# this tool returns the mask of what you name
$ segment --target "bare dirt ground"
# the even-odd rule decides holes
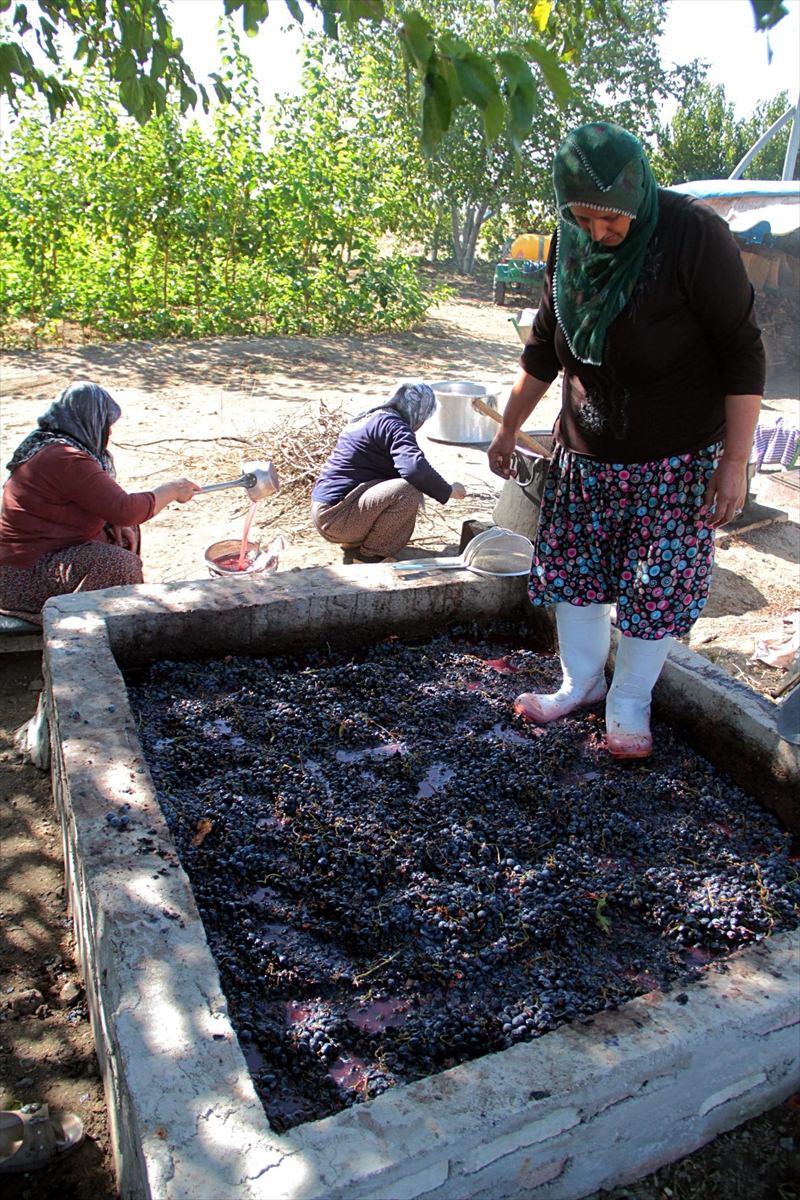
[[[498,389],[501,406],[516,372],[520,344],[511,320],[514,309],[492,305],[488,283],[460,286],[458,297],[438,307],[418,330],[400,334],[337,338],[213,339],[191,342],[91,345],[6,353],[0,364],[0,460],[2,464],[53,397],[70,381],[86,377],[102,383],[119,400],[124,414],[111,435],[119,478],[128,491],[144,490],[183,474],[202,484],[238,477],[242,459],[280,452],[290,423],[306,424],[305,447],[313,441],[307,422],[316,403],[353,413],[386,397],[399,378],[470,379]],[[794,521],[719,538],[715,576],[708,605],[690,638],[693,646],[767,694],[781,682],[782,671],[748,662],[756,638],[776,628],[798,606],[798,513]],[[240,536],[249,503],[241,488],[207,495],[184,506],[172,505],[143,529],[145,578],[152,582],[208,577],[202,556],[210,542]],[[468,499],[442,506],[430,502],[418,525],[411,552],[442,553],[457,548],[464,516],[479,515],[490,521],[500,482],[489,473],[483,447],[446,445],[421,438],[434,464],[447,478],[465,483]],[[263,543],[279,530],[290,540],[281,568],[341,563],[341,551],[321,539],[310,526],[308,491],[295,489],[259,506],[253,528]],[[797,415],[799,381],[776,378],[764,410]],[[560,404],[557,380],[531,419],[530,428],[550,429]],[[304,473],[301,461],[288,477]]]
[[[270,430],[285,443],[289,426],[309,421],[310,404],[355,411],[386,396],[398,378],[474,379],[505,390],[515,375],[520,343],[510,320],[513,310],[494,307],[487,285],[460,288],[458,297],[436,309],[419,330],[388,336],[340,338],[223,339],[169,344],[74,345],[35,352],[12,352],[0,360],[0,464],[64,385],[78,378],[92,378],[112,391],[124,410],[112,442],[120,483],[133,492],[185,473],[202,484],[239,476],[241,459],[270,446]],[[104,1104],[64,898],[60,837],[47,777],[19,760],[13,750],[12,730],[34,712],[40,668],[37,655],[0,657],[0,976],[0,1109],[39,1099],[79,1113],[86,1124],[88,1140],[70,1159],[32,1175],[0,1177],[0,1196],[32,1200],[111,1200],[115,1195]],[[775,629],[798,604],[798,525],[772,525],[720,540],[714,583],[706,611],[692,633],[692,645],[767,694],[780,683],[782,671],[749,662],[755,637]],[[709,1147],[631,1187],[606,1194],[622,1200],[800,1200],[800,1106],[790,1103],[716,1140]],[[166,510],[144,529],[145,576],[150,581],[205,578],[204,549],[219,538],[240,536],[248,504],[242,491],[218,492]],[[410,554],[453,553],[465,516],[491,517],[499,483],[488,472],[483,449],[430,442],[425,449],[445,477],[465,483],[468,499],[443,507],[430,503],[419,521]],[[280,569],[341,562],[341,551],[315,535],[297,487],[258,507],[254,528],[263,544],[279,530],[290,540]],[[766,407],[795,414],[798,400],[794,387],[777,380]],[[554,385],[529,427],[549,429],[559,405]],[[307,425],[306,446],[314,440]]]

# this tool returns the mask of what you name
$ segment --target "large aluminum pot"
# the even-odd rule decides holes
[[[472,399],[479,398],[492,408],[497,408],[497,398],[502,388],[487,386],[469,381],[436,381],[430,384],[437,399],[437,410],[424,427],[425,435],[435,441],[463,444],[490,443],[497,430],[496,422],[478,413],[472,408]]]

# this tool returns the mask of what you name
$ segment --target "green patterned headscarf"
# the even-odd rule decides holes
[[[568,135],[554,159],[554,188],[560,217],[554,287],[554,304],[556,316],[572,352],[581,362],[600,365],[608,326],[628,303],[643,266],[647,247],[658,218],[657,186],[640,141],[631,134],[612,123],[597,122],[578,128]],[[607,247],[595,242],[578,226],[570,210],[573,204],[633,217],[628,234],[618,246]]]

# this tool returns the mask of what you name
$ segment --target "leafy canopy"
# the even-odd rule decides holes
[[[333,334],[406,328],[420,320],[430,303],[409,256],[383,241],[397,221],[398,176],[387,171],[379,120],[367,124],[349,117],[340,124],[319,98],[320,69],[311,63],[303,96],[286,103],[274,119],[268,140],[262,136],[263,114],[250,62],[230,28],[223,38],[221,80],[234,99],[215,108],[211,123],[187,122],[174,102],[141,126],[122,113],[111,82],[95,68],[81,78],[82,102],[51,122],[41,101],[30,100],[5,134],[0,182],[0,327],[8,342],[56,337],[62,322],[80,325],[91,338],[197,337],[218,334]],[[345,93],[335,113],[348,113]]]
[[[530,65],[537,66],[556,101],[563,107],[572,95],[564,64],[579,56],[594,28],[624,28],[624,7],[619,0],[530,0],[519,8],[527,30],[517,49],[484,54],[450,26],[434,26],[415,8],[393,0],[279,0],[299,24],[311,9],[321,14],[325,35],[336,40],[342,26],[350,28],[365,22],[390,28],[398,56],[416,76],[421,90],[420,135],[424,152],[432,153],[452,124],[454,115],[464,105],[480,112],[485,137],[490,144],[506,129],[512,141],[520,145],[530,133],[537,96]],[[64,65],[58,34],[69,30],[76,39],[76,58],[90,68],[96,64],[116,85],[121,106],[141,124],[166,111],[167,96],[174,96],[181,112],[210,103],[206,87],[195,78],[161,0],[39,0],[35,13],[19,0],[0,0],[0,15],[12,13],[0,29],[0,91],[15,108],[21,95],[39,94],[46,98],[51,118],[81,100],[79,88]],[[239,14],[244,32],[254,37],[269,15],[269,0],[217,0],[226,15]],[[782,0],[751,0],[757,30],[771,30],[788,12]],[[38,68],[25,42],[30,35],[55,71]],[[218,99],[229,100],[224,80],[216,73],[209,76]],[[543,36],[557,22],[560,44],[554,49]]]

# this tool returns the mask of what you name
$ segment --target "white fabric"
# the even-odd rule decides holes
[[[20,755],[29,759],[32,764],[42,771],[50,770],[50,751],[49,724],[46,706],[44,699],[44,693],[40,693],[36,711],[33,717],[16,730],[14,736],[15,747]]]

